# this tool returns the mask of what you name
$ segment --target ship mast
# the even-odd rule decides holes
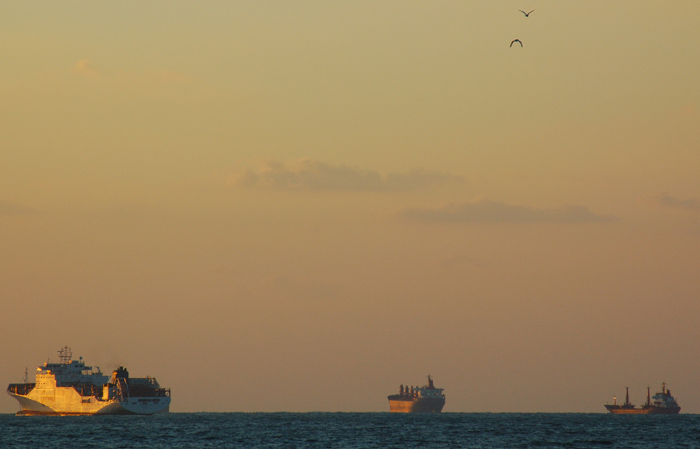
[[[60,363],[68,363],[71,361],[72,357],[72,353],[71,349],[67,346],[64,347],[58,351]]]

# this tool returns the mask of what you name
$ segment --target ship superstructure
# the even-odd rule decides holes
[[[629,396],[629,388],[626,386],[626,398],[624,404],[618,406],[616,397],[613,397],[613,404],[609,404],[605,405],[606,409],[613,414],[678,414],[681,409],[676,400],[671,394],[670,390],[666,389],[666,384],[662,382],[662,389],[652,397],[650,393],[650,388],[647,386],[647,400],[645,404],[638,408],[634,404],[630,403]]]
[[[428,374],[428,384],[421,387],[405,386],[401,385],[398,394],[388,396],[390,407],[390,412],[397,413],[440,413],[445,403],[444,389],[435,387],[433,383],[432,377]]]
[[[36,382],[28,383],[25,375],[25,383],[10,384],[7,389],[8,394],[19,401],[21,409],[17,415],[79,415],[102,414],[151,414],[169,411],[170,399],[170,389],[161,387],[154,377],[136,378],[130,377],[127,368],[120,367],[112,372],[110,376],[104,375],[98,367],[87,366],[81,357],[77,360],[73,360],[70,348],[64,347],[59,352],[59,363],[46,362],[36,370]]]

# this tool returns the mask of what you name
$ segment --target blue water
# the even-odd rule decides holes
[[[172,413],[155,416],[18,417],[11,415],[0,415],[0,448],[349,448],[700,448],[700,415],[652,416],[616,416],[604,414],[470,414],[404,415],[383,413]]]

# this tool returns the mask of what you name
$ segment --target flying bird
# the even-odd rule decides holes
[[[518,10],[521,12],[526,16],[524,17],[529,17],[529,16],[534,10],[529,11],[531,12],[526,12],[522,10]]]
[[[513,39],[515,40],[511,41],[510,46],[511,48],[513,44],[517,42],[518,43],[519,43],[522,48],[523,46],[522,42],[518,39]]]

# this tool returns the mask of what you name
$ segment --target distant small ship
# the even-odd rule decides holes
[[[617,405],[616,397],[613,397],[613,405],[607,404],[605,406],[608,411],[613,414],[678,414],[681,409],[676,400],[671,394],[670,390],[667,389],[665,383],[662,383],[662,391],[657,393],[651,398],[649,386],[647,389],[647,401],[642,407],[635,407],[629,400],[629,388],[626,386],[626,396],[625,403],[621,405]]]
[[[390,412],[395,413],[440,413],[445,403],[445,396],[443,392],[444,389],[434,387],[433,381],[430,375],[428,375],[428,384],[421,387],[406,386],[400,385],[399,394],[389,395],[388,398],[390,406]]]

